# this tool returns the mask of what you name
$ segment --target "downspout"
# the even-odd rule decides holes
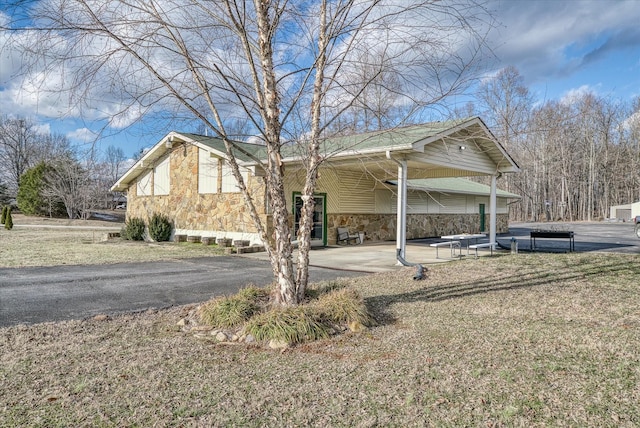
[[[397,212],[396,251],[396,257],[399,264],[406,266],[416,266],[416,273],[413,279],[418,280],[423,279],[425,269],[421,264],[409,262],[405,259],[406,241],[406,210],[407,188],[407,165],[406,160],[397,160],[391,156],[391,151],[386,151],[386,158],[394,162],[398,165],[398,183]]]

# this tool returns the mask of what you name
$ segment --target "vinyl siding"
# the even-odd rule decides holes
[[[450,142],[437,141],[425,146],[424,151],[425,158],[429,159],[429,162],[446,167],[460,169],[467,169],[491,173],[495,170],[495,166],[491,161],[480,149],[473,141],[460,140],[459,142]],[[460,146],[465,146],[464,150],[459,149]]]

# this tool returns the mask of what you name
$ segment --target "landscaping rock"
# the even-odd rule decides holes
[[[231,247],[231,244],[232,240],[228,238],[217,238],[217,240],[216,241],[219,246],[224,247]]]
[[[268,346],[271,349],[286,349],[290,347],[289,343],[285,341],[273,339],[269,341]]]
[[[211,245],[216,243],[216,238],[214,237],[202,237],[201,240],[202,244],[205,245]]]

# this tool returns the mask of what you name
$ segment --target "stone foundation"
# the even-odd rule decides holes
[[[480,219],[478,214],[407,214],[407,230],[406,235],[407,239],[429,238],[452,234],[469,233],[479,233]],[[397,218],[395,214],[327,214],[327,223],[328,245],[336,245],[337,227],[348,227],[351,232],[365,232],[365,241],[387,241],[396,239],[396,222]],[[508,214],[498,214],[496,221],[497,233],[508,233]],[[485,215],[485,222],[488,234],[489,216]]]

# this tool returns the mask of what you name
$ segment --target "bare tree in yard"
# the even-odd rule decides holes
[[[60,200],[64,205],[69,219],[79,218],[87,211],[89,203],[90,187],[90,178],[89,171],[73,159],[60,159],[51,164],[44,178],[43,195],[44,197],[56,200]]]
[[[95,96],[97,82],[113,89],[112,98],[121,104],[120,115],[171,112],[176,115],[196,118],[225,143],[232,170],[271,261],[278,288],[277,301],[285,306],[302,301],[307,283],[313,208],[318,169],[324,160],[320,142],[352,107],[375,94],[385,108],[378,119],[382,125],[390,123],[382,115],[392,111],[410,112],[418,117],[445,97],[465,87],[479,62],[491,16],[476,0],[451,2],[378,0],[254,1],[217,0],[111,1],[68,0],[37,3],[32,12],[38,27],[38,45],[30,50],[51,65],[50,72],[60,71],[52,65],[61,63],[70,74],[69,89],[82,96]],[[242,149],[234,143],[233,124],[245,119],[266,145],[266,159],[253,158],[263,171],[275,236],[268,236],[233,155]],[[291,229],[288,220],[281,149],[286,144],[294,144],[301,155],[305,176],[302,191],[303,207],[297,239],[299,246],[297,266],[294,270]],[[374,46],[384,45],[383,55],[362,55]],[[399,110],[384,104],[385,98],[394,99]],[[372,72],[356,74],[364,64]],[[407,118],[398,118],[392,123],[401,123]]]

